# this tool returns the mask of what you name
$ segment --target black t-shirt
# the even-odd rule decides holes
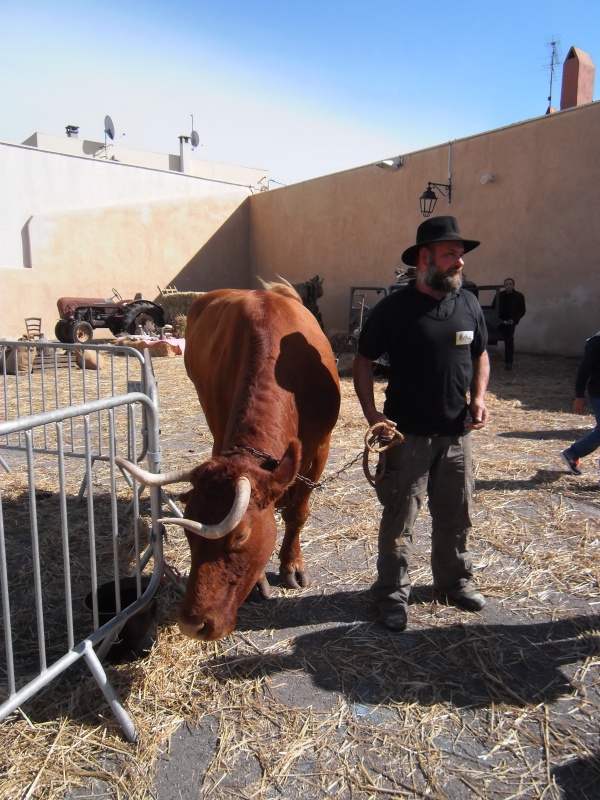
[[[359,338],[358,352],[373,361],[387,351],[390,364],[390,371],[384,408],[385,415],[396,422],[401,432],[427,436],[464,434],[464,422],[468,411],[466,397],[472,378],[472,358],[481,356],[487,345],[487,330],[481,307],[472,293],[462,291],[449,293],[439,301],[419,291],[412,285],[387,295],[374,307],[363,327]]]
[[[502,290],[499,295],[498,313],[501,321],[507,321],[512,319],[515,325],[517,325],[526,312],[525,298],[523,294],[515,290],[508,292]]]

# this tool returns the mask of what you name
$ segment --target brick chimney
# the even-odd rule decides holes
[[[563,110],[585,104],[593,101],[593,95],[595,71],[595,66],[589,54],[573,45],[569,51],[563,65],[561,101],[560,109]]]

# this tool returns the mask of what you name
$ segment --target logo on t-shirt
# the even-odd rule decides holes
[[[473,342],[474,336],[474,331],[456,331],[456,345],[469,345]]]

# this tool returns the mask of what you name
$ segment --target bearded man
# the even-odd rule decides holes
[[[489,418],[484,399],[489,377],[486,324],[478,301],[471,292],[461,290],[464,255],[477,247],[481,242],[462,238],[456,218],[449,216],[427,218],[417,229],[416,244],[403,251],[402,262],[416,268],[416,277],[407,287],[389,294],[373,309],[361,331],[353,367],[355,390],[369,427],[381,422],[403,433],[404,441],[386,451],[377,468],[375,488],[383,510],[379,529],[377,577],[371,589],[382,623],[392,631],[403,631],[407,624],[407,607],[412,594],[409,572],[413,548],[413,524],[427,494],[432,524],[431,564],[434,598],[467,611],[480,611],[487,601],[473,586],[472,558],[467,545],[472,524],[473,476],[471,431],[483,428]],[[390,367],[383,411],[377,410],[374,397],[373,362],[387,351]]]

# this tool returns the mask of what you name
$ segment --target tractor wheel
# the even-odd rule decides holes
[[[158,328],[163,327],[165,323],[165,316],[163,310],[158,306],[152,303],[142,301],[131,305],[124,314],[122,326],[123,331],[134,336],[140,327],[144,334],[151,334],[156,333]]]
[[[123,332],[123,328],[121,323],[122,321],[117,317],[116,319],[114,318],[108,322],[108,327],[112,334],[116,337]]]
[[[76,321],[72,326],[70,333],[70,342],[84,344],[91,341],[93,337],[93,329],[91,325],[84,321]]]
[[[70,333],[71,325],[70,323],[64,320],[59,320],[55,327],[55,335],[57,340],[63,343],[71,343],[71,337]]]

